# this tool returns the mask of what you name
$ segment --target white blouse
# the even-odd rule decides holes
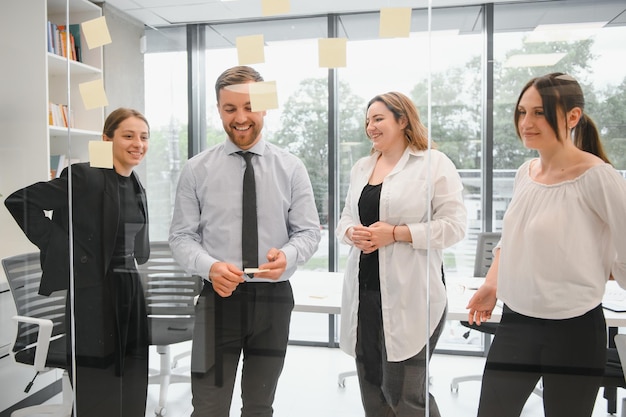
[[[556,184],[546,185],[533,181],[530,176],[531,161],[527,161],[518,170],[515,179],[513,198],[504,215],[498,276],[497,296],[513,310],[527,316],[549,319],[562,319],[580,316],[601,303],[605,289],[605,284],[611,273],[621,286],[626,288],[626,180],[609,164],[598,165],[589,169],[577,178]]]

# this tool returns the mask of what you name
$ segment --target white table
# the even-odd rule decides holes
[[[343,273],[338,272],[308,271],[303,270],[296,272],[290,280],[293,290],[295,302],[294,311],[301,312],[329,314],[329,337],[328,346],[336,347],[335,335],[336,321],[336,316],[341,313],[341,295],[343,283]],[[467,321],[468,316],[467,303],[475,291],[483,282],[485,278],[460,278],[446,277],[446,283],[448,298],[448,320]],[[604,309],[607,326],[610,331],[610,343],[617,332],[615,328],[626,327],[626,313],[618,313]],[[604,299],[617,300],[626,300],[626,290],[621,289],[615,281],[608,281]],[[492,314],[490,322],[499,322],[502,312],[500,302]]]
[[[468,311],[466,307],[469,300],[478,288],[484,282],[484,278],[478,278],[474,277],[466,278],[450,278],[446,277],[446,286],[448,297],[448,309],[447,320],[451,320],[468,321]],[[499,322],[501,318],[502,312],[501,304],[499,301],[488,322]]]
[[[343,273],[335,272],[314,271],[298,270],[290,279],[295,301],[294,312],[319,313],[328,314],[328,342],[322,342],[290,340],[291,344],[315,346],[320,346],[337,347],[336,336],[336,319],[341,311],[341,296],[343,281]]]

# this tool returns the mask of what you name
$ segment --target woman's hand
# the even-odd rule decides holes
[[[351,227],[347,230],[348,237],[356,247],[366,254],[372,253],[382,247],[394,242],[393,231],[393,225],[382,222],[377,222],[368,227],[360,225],[358,225]]]
[[[496,287],[488,283],[486,283],[481,286],[471,298],[466,308],[469,308],[468,321],[471,324],[481,325],[482,322],[485,322],[491,318],[492,312],[495,307],[497,301],[496,292]]]
[[[361,225],[356,225],[349,228],[347,233],[349,238],[358,249],[367,254],[372,252],[376,250],[374,247],[374,242],[372,242],[372,234],[368,227]]]

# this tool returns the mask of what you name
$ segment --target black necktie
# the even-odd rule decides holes
[[[258,267],[258,239],[257,216],[256,193],[254,169],[251,162],[253,154],[249,152],[238,152],[246,160],[246,167],[243,179],[243,210],[242,233],[242,259],[244,268],[254,268]]]

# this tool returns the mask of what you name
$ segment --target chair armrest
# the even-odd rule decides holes
[[[46,369],[46,363],[50,342],[53,326],[53,322],[48,319],[43,319],[24,316],[14,316],[13,319],[19,322],[34,324],[39,326],[38,335],[35,350],[34,368],[38,371],[42,371]]]

